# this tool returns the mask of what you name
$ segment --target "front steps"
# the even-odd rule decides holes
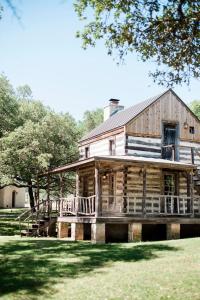
[[[29,226],[31,227],[24,230],[21,230],[21,236],[32,237],[38,237],[57,236],[56,229],[56,227],[57,217],[49,218],[51,217],[44,217],[38,220],[34,223]]]

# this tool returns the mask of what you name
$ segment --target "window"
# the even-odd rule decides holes
[[[89,147],[85,147],[85,158],[89,158]]]
[[[195,133],[194,126],[190,126],[189,129],[190,134],[194,134]]]
[[[115,155],[115,141],[112,139],[113,140],[109,140],[109,155]]]

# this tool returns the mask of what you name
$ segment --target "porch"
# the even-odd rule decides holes
[[[93,195],[89,197],[79,197],[60,198],[60,207],[59,216],[62,217],[68,216],[87,217],[91,216],[96,217],[109,217],[136,216],[140,217],[144,216],[148,218],[159,216],[162,217],[178,216],[183,217],[183,216],[188,217],[188,216],[199,217],[200,215],[200,197],[175,196],[169,195],[148,195],[144,198],[142,197],[126,196],[124,195],[120,196],[100,195],[99,198],[100,209],[97,213],[97,205],[96,201],[97,199],[96,195]]]

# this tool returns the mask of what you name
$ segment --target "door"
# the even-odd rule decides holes
[[[16,207],[15,206],[16,198],[16,191],[12,191],[12,208]]]
[[[168,174],[164,174],[164,195],[168,196],[170,197],[164,197],[164,212],[167,213],[177,213],[178,204],[177,202],[178,200],[176,196],[177,196],[177,174],[173,173],[166,173]]]
[[[177,150],[176,152],[177,138],[178,134],[177,133],[177,125],[165,124],[164,123],[163,132],[163,143],[162,154],[162,158],[172,160],[176,160],[177,158]]]

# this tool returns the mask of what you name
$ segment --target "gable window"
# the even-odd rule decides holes
[[[85,158],[89,158],[89,154],[90,156],[89,151],[89,147],[85,147]]]
[[[194,126],[190,126],[189,129],[190,134],[194,134],[195,132]]]
[[[115,155],[115,141],[112,139],[113,140],[109,140],[109,155]]]

